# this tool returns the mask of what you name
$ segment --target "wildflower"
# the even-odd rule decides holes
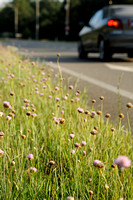
[[[32,111],[35,112],[37,110],[34,108],[32,108]]]
[[[40,93],[40,96],[44,96],[44,93]]]
[[[27,99],[22,100],[25,102],[23,103],[29,103],[31,101]]]
[[[46,89],[48,87],[45,85],[43,85],[43,89]]]
[[[0,112],[0,117],[2,117],[4,113],[2,112]]]
[[[116,165],[114,164],[111,165],[112,168],[116,168]]]
[[[13,113],[9,113],[8,116],[13,118],[15,115]]]
[[[90,133],[93,135],[97,135],[98,134],[97,130],[93,129]]]
[[[74,101],[74,99],[71,99],[72,104]]]
[[[25,106],[22,106],[22,109],[25,110]]]
[[[3,152],[0,148],[0,157],[3,156],[4,152],[4,150]]]
[[[93,191],[90,190],[89,193],[92,197],[93,194]]]
[[[89,110],[86,110],[85,113],[86,115],[90,115],[90,114]]]
[[[86,146],[86,142],[84,141],[82,141],[82,146]]]
[[[10,93],[11,96],[14,96],[15,94],[12,90]]]
[[[82,108],[78,108],[77,111],[80,113],[84,113],[84,110]]]
[[[94,111],[91,111],[92,116],[93,115],[97,115],[98,114]]]
[[[106,190],[109,189],[109,187],[106,183],[104,187]]]
[[[74,200],[74,197],[68,196],[66,200]]]
[[[104,100],[104,97],[102,96],[99,97],[100,100]]]
[[[71,134],[69,135],[71,139],[73,139],[75,135],[73,134]]]
[[[9,116],[7,116],[6,119],[7,121],[11,121],[9,120],[13,119]]]
[[[97,111],[97,115],[102,115],[102,112],[101,111]]]
[[[65,96],[64,95],[63,100],[67,100],[67,96]]]
[[[89,177],[88,182],[91,182],[93,180],[90,178]]]
[[[50,161],[49,164],[50,165],[52,166],[55,165],[55,161]]]
[[[92,101],[93,104],[97,102],[96,101],[94,98]]]
[[[123,170],[125,169],[123,168],[129,168],[131,165],[131,160],[126,156],[118,156],[114,161],[114,163],[120,167],[122,171]]]
[[[30,154],[26,157],[31,161],[34,159],[33,154]]]
[[[75,96],[79,96],[80,94],[76,92],[75,95]]]
[[[83,155],[85,156],[86,155],[86,151],[83,151]]]
[[[35,91],[38,91],[38,88],[35,88]]]
[[[36,171],[38,170],[34,167],[30,167],[32,168],[29,168],[29,171],[32,173],[38,172]]]
[[[11,164],[13,166],[15,166],[15,161],[12,161]]]
[[[80,101],[80,98],[76,97],[75,101],[77,102]]]
[[[104,167],[103,163],[99,160],[94,160],[93,164],[95,167],[102,168]]]
[[[29,116],[31,115],[31,112],[29,111],[27,111],[26,115]]]
[[[5,108],[9,108],[10,107],[10,103],[8,101],[4,101],[3,104],[3,105]]]
[[[81,147],[80,143],[75,143],[75,145],[74,143],[75,147],[80,148]]]
[[[56,98],[56,101],[59,102],[60,100],[60,98]]]
[[[51,97],[53,96],[49,95],[49,99],[53,98]]]
[[[115,130],[115,128],[111,128],[111,131],[114,132]]]
[[[110,118],[111,116],[108,112],[105,116],[106,118]]]
[[[23,138],[21,139],[26,139],[26,136],[24,135],[20,136]]]
[[[56,119],[55,122],[57,125],[61,122],[60,121],[59,119]]]
[[[59,91],[59,87],[55,87],[56,92],[58,89]]]
[[[90,152],[94,151],[93,150],[93,148],[90,148]]]
[[[63,111],[62,109],[61,114],[64,115],[64,110]]]
[[[64,124],[65,122],[65,118],[64,120],[63,118],[59,120],[60,124]]]
[[[126,107],[127,105],[127,108],[133,108],[133,105],[131,103],[127,103]]]
[[[73,85],[69,85],[69,89],[72,90],[73,90]]]
[[[70,151],[72,155],[73,154],[75,153],[75,150],[72,150]]]
[[[121,112],[119,115],[119,119],[120,117],[121,119],[125,117],[124,116]]]
[[[25,105],[26,107],[30,107],[28,106],[31,104],[27,103]]]
[[[35,62],[32,62],[32,65],[35,66]]]
[[[5,134],[2,132],[0,132],[0,141],[2,139]]]

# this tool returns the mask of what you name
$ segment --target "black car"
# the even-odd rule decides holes
[[[114,53],[127,53],[129,57],[133,57],[133,5],[109,5],[98,11],[93,15],[86,27],[85,25],[79,33],[80,40],[78,46],[78,50],[79,58],[86,58],[88,53],[91,52],[99,52],[100,54],[100,58],[102,61],[111,58]]]

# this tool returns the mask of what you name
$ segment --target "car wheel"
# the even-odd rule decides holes
[[[87,56],[88,52],[85,51],[83,46],[81,42],[81,40],[78,44],[78,56],[80,59],[84,59],[88,57]]]
[[[133,58],[133,50],[130,50],[128,53],[128,57],[131,58]]]
[[[101,40],[99,44],[99,48],[100,58],[101,61],[106,61],[110,59],[111,59],[112,54],[111,53],[109,50],[110,49],[106,47],[105,42],[104,40]]]

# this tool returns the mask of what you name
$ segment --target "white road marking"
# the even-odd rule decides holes
[[[109,69],[114,70],[118,70],[122,71],[133,72],[133,67],[121,66],[110,64],[109,63],[105,63],[105,67],[106,65]]]
[[[131,100],[133,100],[133,93],[127,91],[122,89],[119,89],[119,91],[118,90],[117,87],[115,87],[102,81],[100,81],[91,77],[87,76],[77,72],[71,70],[63,67],[61,67],[61,71],[76,77],[87,82],[95,85],[102,88],[112,92],[116,94],[118,94],[118,91],[119,93],[120,95],[127,98]],[[47,62],[47,65],[57,69],[58,67],[57,65],[52,63],[53,64],[51,64]]]

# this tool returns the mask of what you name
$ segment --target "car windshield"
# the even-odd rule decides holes
[[[112,8],[110,11],[110,15],[113,16],[111,15],[120,16],[133,16],[133,6],[129,6],[131,7],[121,7],[117,8],[119,7],[115,8]]]

